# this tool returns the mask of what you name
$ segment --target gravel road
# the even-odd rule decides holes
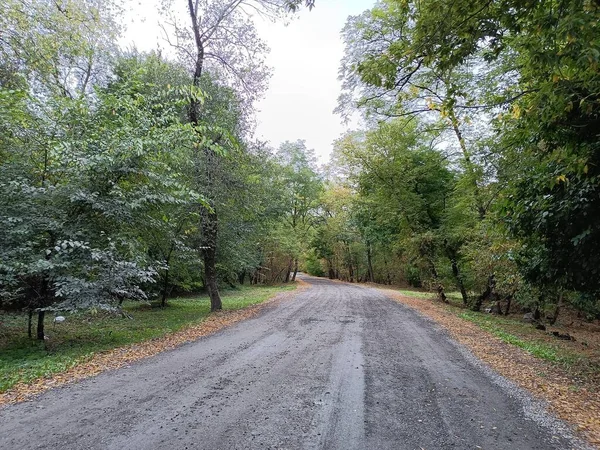
[[[428,320],[370,288],[313,278],[303,277],[312,287],[266,308],[260,315],[207,337],[124,368],[72,385],[52,390],[34,400],[0,409],[0,449],[345,449],[561,449],[578,448],[580,444],[568,437],[565,426],[545,414],[541,407],[507,381],[491,372]]]

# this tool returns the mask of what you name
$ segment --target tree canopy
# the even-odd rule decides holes
[[[338,110],[345,117],[360,111],[367,130],[350,133],[338,141],[333,161],[334,191],[341,185],[349,189],[351,209],[342,228],[355,230],[354,244],[363,246],[355,260],[363,272],[362,278],[431,285],[444,299],[443,288],[458,287],[465,303],[478,310],[484,301],[509,301],[514,297],[527,306],[540,309],[552,307],[566,297],[577,307],[598,315],[598,261],[600,236],[597,224],[599,178],[597,173],[600,76],[599,5],[588,1],[493,1],[482,4],[466,1],[425,1],[383,0],[362,14],[349,18],[342,34],[346,48],[340,71],[343,88]],[[327,265],[331,250],[321,252]],[[382,236],[382,249],[376,247],[377,235]],[[379,251],[384,264],[376,265]],[[316,235],[330,236],[325,228]],[[323,238],[316,247],[323,248]]]

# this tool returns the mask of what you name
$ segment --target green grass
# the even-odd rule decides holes
[[[399,293],[408,297],[418,298],[429,299],[433,299],[435,298],[435,294],[430,292],[418,291],[399,289],[398,291]]]
[[[568,366],[574,365],[580,359],[579,355],[571,352],[557,345],[553,345],[538,338],[540,332],[536,330],[529,324],[522,323],[515,320],[477,312],[469,311],[465,311],[457,315],[460,317],[476,324],[481,328],[491,333],[506,342],[524,350],[538,358]]]
[[[513,320],[485,314],[469,311],[459,313],[459,317],[476,324],[481,328],[489,332],[499,338],[503,341],[521,348],[534,356],[548,361],[561,363],[569,365],[575,362],[577,358],[575,355],[569,354],[559,347],[542,341],[536,340],[534,336],[522,336],[529,334],[539,334],[534,332],[531,325],[527,324],[520,324]],[[506,328],[521,328],[521,336],[518,336],[506,330]]]
[[[419,291],[399,289],[398,292],[408,297],[428,299],[436,299],[436,294],[431,292],[423,291]],[[462,298],[460,292],[446,292],[447,298],[454,304],[462,304]]]
[[[584,356],[558,343],[548,342],[549,337],[544,333],[535,329],[532,325],[513,318],[468,310],[462,307],[462,298],[459,292],[446,293],[451,303],[445,306],[449,311],[461,318],[477,325],[507,343],[523,349],[538,358],[571,368],[575,365],[585,366]],[[430,292],[406,290],[399,289],[400,294],[410,297],[429,300],[434,300],[436,296]]]
[[[52,325],[52,316],[47,317],[46,333],[50,338],[47,349],[45,343],[27,338],[27,316],[22,314],[0,314],[0,392],[4,392],[18,382],[28,382],[36,379],[65,371],[79,363],[90,359],[94,353],[163,336],[204,320],[210,314],[210,305],[207,296],[171,299],[167,308],[163,309],[144,304],[134,303],[126,304],[124,308],[133,319],[121,317],[105,312],[91,312],[69,315],[64,323]],[[269,287],[254,287],[244,286],[237,289],[222,292],[224,310],[235,310],[265,301],[279,292],[296,289],[294,285]]]

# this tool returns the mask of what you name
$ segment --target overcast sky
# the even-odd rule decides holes
[[[327,161],[334,141],[346,130],[339,117],[333,113],[340,90],[338,71],[344,48],[339,34],[348,16],[358,14],[373,6],[375,0],[318,0],[313,11],[304,10],[288,25],[260,21],[257,26],[261,36],[272,49],[266,60],[273,72],[269,88],[264,97],[256,106],[258,123],[256,137],[270,142],[275,147],[285,140],[305,139],[309,147],[314,149],[322,163]],[[149,1],[137,6],[128,22],[125,43],[134,42],[138,49],[147,51],[161,46],[165,48],[166,44],[160,40],[157,24],[158,16]]]
[[[339,34],[348,16],[358,14],[374,5],[374,0],[317,0],[317,6],[311,11],[303,11],[298,18],[288,25],[263,23],[259,26],[260,32],[271,48],[267,61],[274,70],[269,89],[261,102],[257,104],[259,124],[256,135],[270,141],[275,146],[286,140],[306,139],[308,147],[315,149],[322,162],[327,160],[333,143],[345,130],[340,118],[333,113],[340,90],[338,71],[344,48]]]

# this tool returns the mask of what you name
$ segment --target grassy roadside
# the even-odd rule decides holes
[[[47,378],[66,371],[79,364],[89,361],[95,354],[121,347],[163,337],[204,321],[210,315],[210,305],[207,296],[186,298],[178,298],[170,300],[167,309],[155,308],[148,305],[136,303],[127,304],[124,308],[132,318],[117,317],[107,312],[91,312],[69,315],[64,323],[47,325],[48,342],[41,342],[29,339],[26,335],[26,316],[21,314],[0,314],[0,393],[4,392],[17,384],[28,383],[41,378]],[[295,284],[285,286],[245,286],[222,293],[224,311],[234,311],[263,302],[281,292],[295,290]]]
[[[548,331],[536,330],[531,324],[525,323],[521,320],[522,315],[500,316],[483,312],[474,312],[460,306],[461,301],[459,293],[448,293],[450,304],[446,305],[436,302],[434,295],[426,292],[399,289],[395,291],[405,296],[417,299],[421,299],[433,302],[459,318],[472,323],[506,343],[517,347],[538,358],[560,366],[576,376],[598,378],[594,381],[600,382],[600,348],[597,341],[590,339],[590,332],[579,336],[577,329],[569,328],[562,326],[549,327]],[[565,341],[552,336],[550,332],[556,330],[579,337],[574,341]],[[600,332],[596,338],[600,341]]]
[[[560,418],[571,424],[595,448],[600,448],[600,329],[597,324],[586,324],[575,321],[573,316],[563,316],[562,322],[545,331],[537,330],[531,325],[522,322],[522,315],[502,316],[473,312],[458,306],[461,302],[450,299],[451,304],[447,305],[435,300],[433,295],[381,286],[375,286],[394,300],[415,310],[432,320],[447,331],[449,335],[498,373],[547,403],[550,410]],[[552,335],[552,331],[567,332],[577,340],[560,340]]]

